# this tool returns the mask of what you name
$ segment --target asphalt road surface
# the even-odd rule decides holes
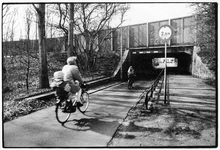
[[[58,122],[55,117],[55,106],[47,108],[19,118],[9,122],[3,124],[3,147],[7,148],[10,147],[21,147],[19,148],[28,147],[43,147],[56,147],[60,148],[67,147],[106,147],[108,142],[110,141],[115,132],[117,128],[126,116],[130,108],[138,101],[140,96],[145,89],[150,83],[150,81],[137,81],[133,90],[127,90],[127,83],[123,83],[92,94],[90,96],[90,106],[85,114],[81,114],[78,110],[72,114],[68,121],[63,125]]]

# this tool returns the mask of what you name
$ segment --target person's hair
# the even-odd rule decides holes
[[[63,79],[64,75],[62,71],[56,71],[55,73],[54,71],[54,75],[53,79],[56,81],[63,81]]]
[[[77,57],[73,56],[71,58],[70,56],[67,60],[67,64],[70,65],[76,65],[76,61]]]

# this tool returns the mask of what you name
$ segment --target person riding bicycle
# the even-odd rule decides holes
[[[80,99],[82,92],[82,88],[81,90],[80,85],[84,85],[84,82],[81,77],[80,74],[78,67],[77,68],[76,63],[77,57],[72,56],[67,59],[67,65],[63,66],[62,71],[64,74],[64,81],[69,81],[71,86],[71,91],[72,93],[76,93],[77,101],[78,102],[82,105],[81,99]]]
[[[132,81],[130,82],[133,83],[134,81],[135,73],[133,68],[134,67],[130,66],[127,72],[128,74],[128,80]],[[131,84],[131,86],[132,86],[132,85]]]

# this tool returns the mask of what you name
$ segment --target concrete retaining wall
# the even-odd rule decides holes
[[[203,79],[214,79],[215,77],[213,73],[209,70],[207,66],[204,65],[206,64],[203,64],[200,57],[199,57],[197,53],[200,51],[200,47],[194,46],[192,60],[192,75]]]
[[[115,71],[114,72],[112,77],[116,80],[119,79],[124,81],[127,80],[127,72],[128,66],[127,66],[128,64],[129,50],[125,50],[123,54],[122,58],[119,63]],[[121,67],[122,69],[122,76],[121,73]]]

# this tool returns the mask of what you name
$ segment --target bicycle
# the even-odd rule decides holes
[[[58,97],[56,97],[57,99],[55,111],[56,115],[56,118],[59,123],[64,123],[69,119],[70,115],[76,111],[76,108],[82,113],[84,114],[88,108],[90,102],[89,101],[89,95],[87,91],[88,90],[85,85],[84,87],[80,87],[82,88],[82,93],[80,99],[81,97],[82,107],[78,101],[77,103],[76,97],[73,102],[69,99],[68,98],[67,96],[62,98]]]
[[[133,87],[134,79],[135,75],[129,75],[128,80],[128,89],[132,89]]]

